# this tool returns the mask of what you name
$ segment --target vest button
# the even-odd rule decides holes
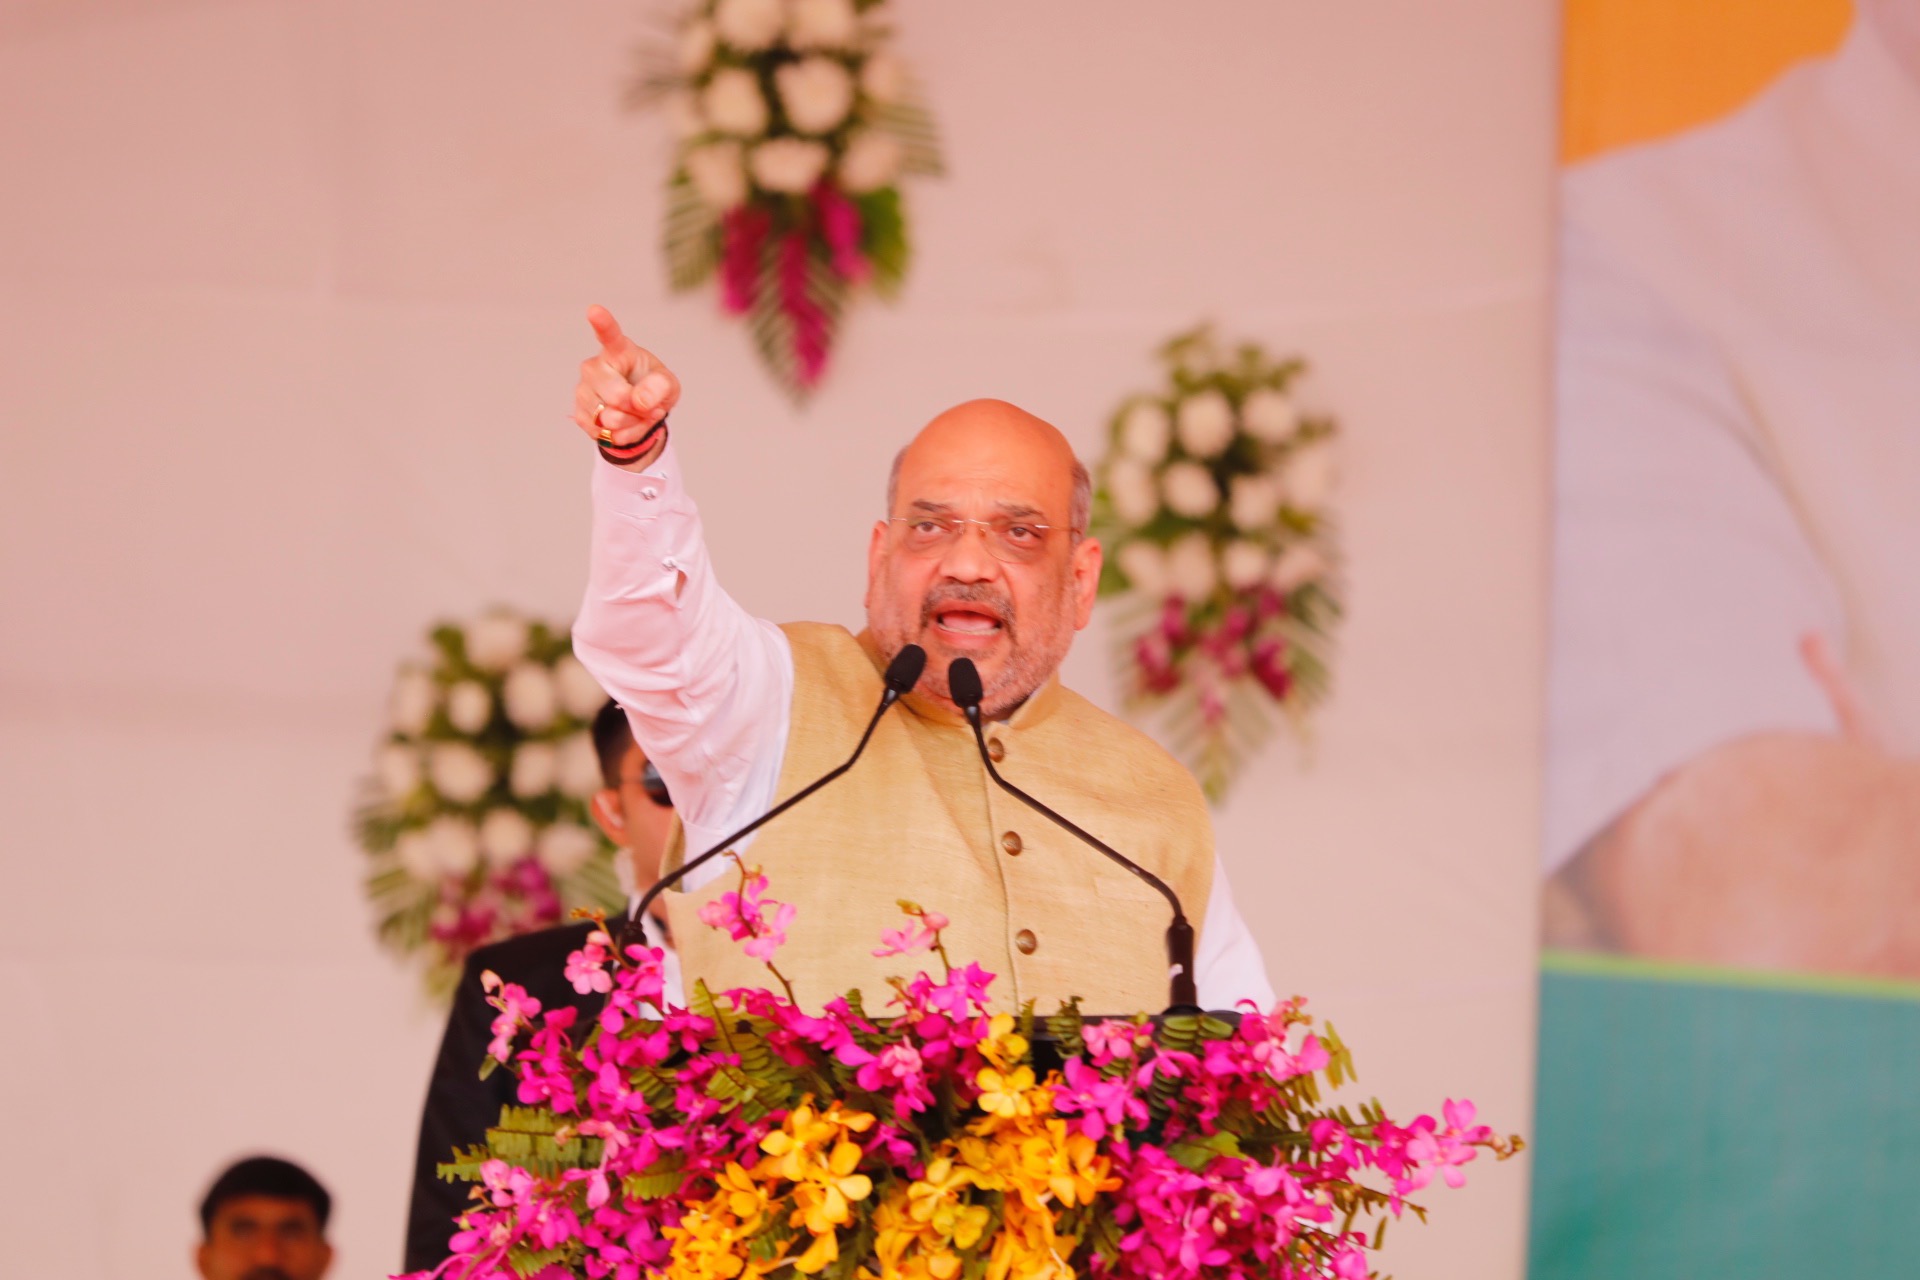
[[[1006,853],[1013,856],[1017,856],[1022,853],[1024,847],[1022,839],[1015,831],[1006,831],[1001,838],[1001,844]]]
[[[1033,954],[1037,948],[1037,938],[1031,930],[1022,929],[1015,936],[1015,945],[1020,952],[1027,955]]]
[[[997,764],[1004,760],[1006,753],[1005,745],[1001,739],[997,737],[988,739],[988,755],[991,761]]]

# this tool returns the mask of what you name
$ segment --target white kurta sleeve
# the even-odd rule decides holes
[[[1763,730],[1834,730],[1834,713],[1798,654],[1800,637],[1815,630],[1844,646],[1845,616],[1836,586],[1809,540],[1766,440],[1713,343],[1674,312],[1649,283],[1632,277],[1570,218],[1560,271],[1552,618],[1544,858],[1549,875],[1669,772],[1717,745]]]
[[[1243,1000],[1250,1000],[1263,1012],[1271,1010],[1276,1000],[1259,947],[1235,905],[1223,864],[1217,856],[1202,930],[1196,944],[1195,973],[1198,1002],[1204,1010],[1232,1010]]]
[[[575,654],[627,713],[635,739],[663,776],[684,826],[689,854],[702,850],[771,805],[783,759],[794,678],[790,645],[777,626],[752,616],[721,588],[711,568],[696,506],[684,486],[671,444],[651,468],[637,474],[594,461],[591,551],[587,590],[573,633]]]

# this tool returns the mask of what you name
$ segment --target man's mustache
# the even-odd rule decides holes
[[[920,623],[923,632],[931,625],[934,615],[942,609],[950,606],[969,604],[987,606],[1000,621],[1003,630],[1010,638],[1015,632],[1014,606],[1010,598],[1002,592],[986,584],[952,583],[934,587],[923,601]]]
[[[277,1266],[268,1265],[250,1269],[242,1275],[242,1280],[292,1280],[290,1274]]]

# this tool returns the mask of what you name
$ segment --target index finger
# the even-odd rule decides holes
[[[587,318],[601,347],[610,355],[624,346],[631,346],[612,313],[602,306],[595,304],[588,307]]]
[[[1811,630],[1802,636],[1799,645],[1803,662],[1828,698],[1843,737],[1872,746],[1880,746],[1882,741],[1873,717],[1861,701],[1842,664],[1824,633]]]

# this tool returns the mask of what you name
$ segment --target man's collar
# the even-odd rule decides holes
[[[1054,712],[1060,703],[1061,691],[1058,674],[1050,674],[1044,685],[1004,719],[1013,728],[1018,729],[1038,724]],[[927,722],[964,727],[968,724],[963,713],[949,704],[916,692],[907,694],[901,701],[915,716]],[[855,637],[878,673],[884,674],[888,662],[869,631],[864,630]]]

